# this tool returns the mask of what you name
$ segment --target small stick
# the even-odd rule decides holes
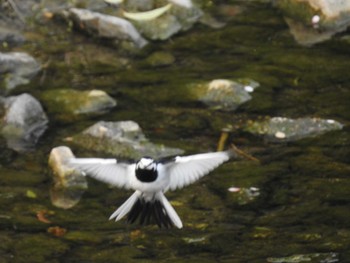
[[[232,150],[236,152],[237,154],[242,156],[246,158],[247,159],[257,162],[261,163],[260,162],[257,158],[256,158],[250,155],[239,149],[233,144],[231,144],[231,146]]]

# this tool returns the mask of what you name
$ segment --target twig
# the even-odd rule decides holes
[[[242,156],[246,158],[247,159],[257,162],[261,163],[260,162],[259,159],[256,158],[250,155],[239,149],[233,144],[231,144],[231,146],[232,150],[236,152],[237,154]]]

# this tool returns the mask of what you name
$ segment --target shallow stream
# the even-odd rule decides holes
[[[252,262],[350,262],[350,146],[349,124],[350,118],[350,65],[349,40],[341,36],[311,47],[303,47],[295,42],[281,14],[268,4],[236,1],[230,1],[234,14],[223,28],[215,29],[199,25],[168,40],[153,42],[140,53],[131,55],[117,52],[103,42],[72,30],[65,24],[52,20],[37,24],[26,32],[27,43],[17,48],[33,55],[45,66],[40,74],[27,85],[16,88],[11,94],[29,93],[40,100],[42,91],[60,88],[73,88],[79,90],[102,89],[117,100],[118,106],[106,114],[81,118],[59,118],[53,113],[49,113],[49,128],[32,153],[17,153],[7,148],[4,139],[0,140],[0,262]],[[52,182],[47,163],[50,150],[58,145],[69,145],[77,156],[93,156],[94,152],[86,152],[63,139],[76,134],[100,120],[110,121],[133,120],[139,124],[148,138],[153,142],[184,149],[187,154],[215,151],[223,128],[231,125],[233,129],[229,136],[226,146],[231,143],[260,160],[259,164],[249,160],[239,159],[225,164],[203,179],[184,189],[166,194],[185,224],[183,229],[159,229],[155,226],[127,225],[123,220],[117,223],[107,220],[110,215],[132,192],[113,188],[89,178],[89,187],[76,207],[67,210],[56,208],[50,203],[50,189]],[[301,117],[317,117],[336,120],[345,125],[343,129],[292,142],[273,143],[239,129],[240,123],[266,116]],[[194,101],[186,91],[187,84],[216,79],[233,79],[250,78],[260,83],[251,100],[232,112],[209,109],[199,102]],[[175,61],[166,66],[154,66],[146,59],[155,51],[164,51],[174,56]],[[241,188],[238,192],[227,191],[231,187]]]

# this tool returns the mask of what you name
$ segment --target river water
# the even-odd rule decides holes
[[[0,166],[0,262],[244,262],[350,262],[350,194],[349,136],[350,62],[349,43],[344,36],[310,47],[297,45],[280,13],[267,4],[239,2],[233,9],[242,11],[230,18],[225,27],[217,29],[199,25],[166,41],[153,43],[138,54],[121,54],[99,40],[70,30],[66,25],[51,21],[39,25],[25,34],[29,41],[18,49],[29,52],[46,65],[41,74],[29,84],[15,89],[14,94],[28,92],[40,100],[41,93],[46,90],[69,87],[77,90],[102,89],[118,101],[117,107],[105,114],[91,117],[62,120],[49,112],[50,127],[39,142],[35,151],[21,154],[8,149],[1,141]],[[89,187],[76,207],[65,210],[54,207],[49,199],[52,182],[47,162],[50,149],[60,145],[69,145],[77,156],[94,154],[68,143],[64,138],[74,135],[100,120],[110,121],[133,120],[139,124],[148,138],[153,142],[184,149],[189,154],[215,150],[223,128],[230,125],[239,127],[240,122],[266,116],[282,116],[291,118],[312,117],[337,120],[345,125],[343,129],[292,142],[272,143],[259,136],[250,134],[238,128],[230,134],[227,143],[234,143],[243,150],[259,159],[260,163],[242,159],[229,162],[199,181],[184,189],[166,193],[184,223],[184,229],[159,229],[154,226],[127,225],[123,220],[116,223],[107,220],[110,215],[132,192],[113,188],[89,178]],[[215,111],[192,99],[186,92],[186,85],[201,80],[249,78],[261,83],[251,100],[233,112]],[[151,53],[160,50],[172,54],[176,60],[168,66],[155,67],[145,61]]]

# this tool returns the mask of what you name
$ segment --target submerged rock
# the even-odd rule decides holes
[[[3,107],[3,117],[0,121],[0,133],[7,141],[8,148],[18,151],[24,151],[31,150],[35,145],[40,137],[45,131],[47,129],[48,119],[40,103],[35,98],[28,94],[25,93],[21,95],[4,98],[0,99],[0,108]]]
[[[257,82],[250,80],[240,80],[240,84],[239,82],[223,79],[218,79],[212,81],[208,83],[196,85],[196,92],[199,99],[207,105],[213,108],[228,111],[233,111],[242,104],[248,101],[252,98],[250,94],[255,88],[259,86]]]
[[[155,158],[158,158],[177,155],[183,153],[183,150],[175,148],[169,148],[164,146],[151,143],[145,136],[137,123],[133,121],[128,121],[110,122],[100,121],[79,134],[69,139],[74,143],[87,149],[100,152],[107,154],[124,158],[128,158],[137,159],[143,156],[151,156]]]
[[[316,0],[280,0],[278,1],[274,1],[276,6],[281,9],[287,18],[287,22],[291,29],[291,32],[295,38],[300,44],[307,45],[311,45],[325,40],[331,38],[331,36],[339,32],[345,31],[350,24],[350,1]]]
[[[325,132],[342,129],[343,125],[335,120],[328,120],[317,118],[308,118],[310,117],[296,119],[292,119],[281,117],[273,117],[258,121],[254,121],[248,122],[244,129],[249,132],[254,134],[263,135],[269,140],[277,142],[292,141],[325,133]]]
[[[4,87],[5,91],[7,91],[12,89],[19,85],[23,84],[27,84],[30,80],[33,77],[40,71],[41,67],[39,63],[31,56],[25,53],[19,52],[0,53],[0,79],[3,79],[2,84],[0,81],[0,88]]]
[[[72,19],[76,26],[80,28],[80,29],[98,37],[111,39],[119,41],[125,41],[125,40],[133,42],[137,47],[142,48],[147,44],[147,40],[144,39],[130,22],[124,19],[117,17],[103,14],[96,12],[90,11],[86,9],[70,8],[66,16],[71,19]]]
[[[51,200],[52,204],[57,207],[67,209],[72,207],[76,205],[79,201],[81,197],[84,192],[88,187],[86,178],[80,172],[68,165],[68,160],[75,157],[69,147],[63,146],[59,146],[51,150],[48,163],[50,167],[54,182],[50,192]]]
[[[117,105],[117,102],[105,92],[100,90],[80,91],[69,89],[61,89],[57,90],[50,90],[43,93],[42,99],[49,112],[55,114],[60,119],[69,119],[73,115],[77,116],[81,115],[98,114],[103,113],[109,110]]]

